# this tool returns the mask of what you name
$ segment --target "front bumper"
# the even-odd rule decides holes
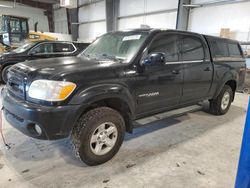
[[[34,138],[41,139],[50,140],[62,138],[67,137],[70,133],[73,126],[79,117],[80,112],[79,112],[81,108],[80,105],[54,106],[43,106],[36,104],[30,103],[26,101],[20,100],[15,98],[8,93],[7,89],[2,89],[2,99],[4,115],[7,121],[14,127],[26,135]],[[34,127],[38,124],[42,131],[42,133],[38,134]]]

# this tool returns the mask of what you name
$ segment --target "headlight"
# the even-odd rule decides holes
[[[49,101],[62,101],[69,97],[71,93],[75,90],[76,86],[74,83],[65,81],[60,81],[42,80],[35,80],[37,81],[33,81],[30,86],[28,92],[29,97],[42,100]]]

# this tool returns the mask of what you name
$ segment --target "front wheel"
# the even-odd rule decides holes
[[[227,85],[225,85],[218,96],[217,97],[217,98],[210,101],[210,112],[215,115],[221,115],[226,114],[229,109],[231,105],[233,98],[233,92],[231,87]]]
[[[72,131],[71,138],[72,143],[77,157],[78,157],[84,162],[88,165],[92,166],[96,165],[101,164],[111,159],[118,151],[123,141],[125,132],[125,123],[123,118],[120,113],[113,109],[106,107],[100,107],[89,111],[81,117]]]
[[[2,76],[1,74],[2,78],[2,82],[4,83],[7,83],[7,75],[8,69],[13,65],[9,65],[5,67],[4,67],[2,71]]]

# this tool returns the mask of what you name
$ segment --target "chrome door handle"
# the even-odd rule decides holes
[[[174,70],[173,69],[172,74],[180,74],[180,70]]]
[[[209,67],[207,67],[203,70],[206,71],[211,71],[211,68]]]

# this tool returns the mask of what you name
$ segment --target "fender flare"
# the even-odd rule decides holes
[[[114,98],[122,101],[127,105],[129,109],[131,114],[131,118],[133,118],[135,114],[135,108],[136,102],[134,99],[133,95],[132,95],[127,87],[121,84],[97,84],[99,85],[94,85],[90,87],[82,89],[79,89],[74,95],[70,101],[70,104],[88,106],[94,103],[102,100]]]
[[[12,66],[16,64],[16,62],[9,62],[2,64],[2,65],[0,69],[0,80],[3,81],[2,77],[3,73],[3,70],[8,66]]]
[[[12,61],[4,63],[1,65],[1,71],[7,66],[12,66],[18,63],[19,62],[10,62]]]
[[[128,118],[125,118],[126,124],[126,130],[131,133],[132,133],[133,127],[132,121],[135,117],[135,109],[136,101],[135,101],[133,96],[129,91],[129,89],[125,86],[121,84],[99,84],[83,89],[79,89],[75,94],[70,101],[70,104],[75,105],[80,105],[81,107],[77,115],[78,118],[89,108],[95,103],[106,99],[118,99],[125,103],[129,109],[130,113],[127,113]]]
[[[227,72],[220,80],[217,85],[215,95],[214,93],[213,99],[214,99],[219,95],[225,84],[229,81],[235,81],[236,83],[236,87],[237,89],[238,77],[238,76],[236,72],[229,71],[231,72]]]

